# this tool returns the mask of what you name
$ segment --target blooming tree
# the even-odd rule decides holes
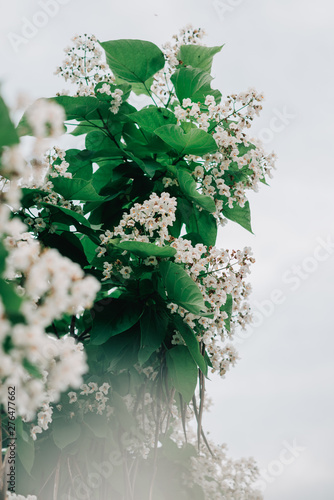
[[[232,339],[236,328],[244,328],[252,318],[247,300],[251,289],[247,279],[253,259],[251,249],[233,250],[216,247],[217,233],[230,219],[251,232],[250,208],[246,195],[270,178],[276,157],[247,135],[254,117],[260,113],[263,96],[254,90],[224,97],[212,85],[211,69],[213,57],[221,48],[202,45],[203,30],[186,28],[161,50],[151,42],[131,39],[100,42],[93,36],[74,36],[74,46],[65,49],[66,59],[56,71],[74,86],[74,96],[65,91],[50,99],[41,99],[28,108],[15,129],[4,102],[0,100],[1,132],[0,142],[3,204],[1,208],[1,251],[0,398],[3,425],[12,418],[7,395],[15,387],[19,466],[18,490],[46,498],[187,499],[231,498],[260,500],[261,496],[254,486],[258,472],[253,460],[228,460],[225,448],[213,445],[202,430],[202,417],[205,407],[205,380],[209,372],[225,375],[238,358]],[[78,147],[65,150],[51,142],[66,131]],[[23,136],[32,136],[29,155],[23,156],[19,146]],[[9,498],[22,498],[9,491]],[[10,437],[4,436],[5,449]]]

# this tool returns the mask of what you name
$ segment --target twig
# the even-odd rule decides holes
[[[203,438],[203,440],[209,451],[212,456],[213,458],[214,456],[214,454],[211,449],[208,443],[207,439],[203,430],[203,427],[201,430],[201,434]],[[197,423],[198,421],[198,416],[196,399],[195,394],[192,399],[193,406],[196,419]]]
[[[70,336],[74,337],[75,338],[76,338],[75,331],[76,316],[74,315],[73,314],[71,318],[70,331]]]
[[[60,339],[60,337],[57,329],[53,321],[52,323],[52,327],[55,334],[58,339]]]

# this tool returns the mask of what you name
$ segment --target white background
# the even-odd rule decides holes
[[[333,3],[329,0],[223,0],[219,1],[175,0],[108,1],[104,0],[64,0],[59,12],[26,43],[20,43],[15,51],[8,34],[20,35],[26,19],[31,20],[41,9],[38,0],[1,1],[0,76],[4,94],[11,103],[18,91],[24,91],[33,98],[53,96],[64,84],[53,72],[63,59],[63,49],[75,33],[94,33],[102,41],[119,38],[141,38],[162,44],[188,22],[207,30],[206,45],[226,44],[214,63],[215,86],[224,93],[239,92],[253,85],[266,96],[262,115],[253,130],[266,139],[268,151],[275,150],[279,158],[278,167],[270,187],[263,186],[259,193],[250,196],[255,237],[232,223],[225,228],[219,242],[222,247],[237,248],[252,245],[257,262],[252,271],[253,299],[258,324],[240,346],[241,360],[223,381],[214,377],[208,388],[215,403],[212,411],[205,419],[205,427],[217,442],[226,442],[233,457],[254,456],[262,469],[267,470],[269,481],[265,493],[266,500],[334,500],[333,365],[333,291],[334,249],[317,254],[322,260],[313,258],[320,238],[334,240],[333,207],[333,72]],[[291,464],[280,466],[278,462],[287,442],[292,445],[293,441],[305,448]],[[283,303],[271,306],[267,301],[274,289],[280,290]],[[294,266],[301,266],[302,277],[297,277]],[[288,114],[284,120],[275,117]],[[267,316],[262,311],[265,302]]]

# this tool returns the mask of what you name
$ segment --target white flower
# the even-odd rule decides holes
[[[69,403],[71,404],[77,401],[77,394],[74,392],[69,392],[68,394],[69,400],[70,398]]]
[[[108,392],[111,386],[109,385],[111,384],[109,384],[105,382],[106,383],[104,383],[99,387],[99,391],[101,391],[104,395],[108,394]]]
[[[132,271],[132,269],[128,266],[124,266],[120,271],[121,274],[123,278],[128,279],[130,278],[130,274]]]
[[[37,439],[37,435],[38,433],[42,433],[42,428],[40,426],[36,425],[31,428],[30,433],[31,436],[34,441]]]

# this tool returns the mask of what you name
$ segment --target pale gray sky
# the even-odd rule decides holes
[[[251,277],[257,324],[240,345],[241,360],[223,381],[214,377],[208,388],[215,402],[214,409],[204,422],[215,440],[227,443],[233,457],[254,455],[267,477],[266,500],[333,500],[334,496],[334,414],[333,391],[334,368],[333,359],[334,345],[332,319],[334,248],[323,242],[334,240],[333,214],[333,129],[334,45],[333,34],[334,6],[330,0],[218,0],[169,0],[114,1],[98,0],[58,0],[59,11],[25,43],[21,43],[16,53],[7,37],[10,32],[20,35],[27,19],[31,21],[42,8],[39,0],[0,0],[1,10],[0,23],[1,79],[6,96],[12,100],[17,91],[25,91],[33,97],[51,96],[63,86],[61,80],[53,75],[54,67],[63,60],[63,49],[75,33],[95,33],[100,40],[123,38],[142,38],[161,44],[188,22],[207,30],[207,45],[226,44],[214,63],[215,85],[225,93],[241,91],[253,86],[265,93],[264,110],[253,129],[266,140],[268,151],[274,149],[279,157],[278,168],[270,188],[264,186],[258,194],[250,196],[255,237],[230,222],[220,239],[221,246],[234,247],[252,246],[257,261]],[[296,446],[294,461],[284,450],[295,441]],[[281,304],[272,305],[273,293],[281,299]],[[318,238],[323,239],[321,251]]]

